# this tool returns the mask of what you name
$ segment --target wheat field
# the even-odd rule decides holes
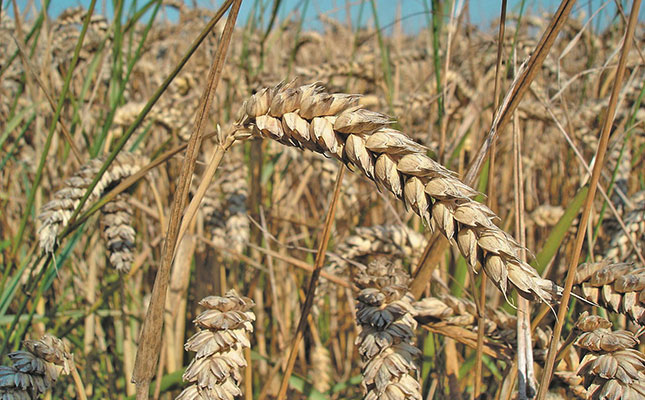
[[[358,21],[344,21],[318,11],[313,29],[309,0],[289,9],[280,1],[254,1],[249,15],[239,13],[242,0],[229,0],[209,9],[178,1],[114,2],[113,16],[102,15],[95,0],[52,17],[47,0],[40,6],[0,3],[0,400],[61,399],[255,399],[368,400],[475,399],[645,399],[645,269],[645,26],[639,2],[576,3],[565,0],[549,14],[498,4],[497,17],[486,27],[469,21],[469,2],[423,1],[425,25],[411,34],[405,26],[405,2],[400,4],[393,23],[380,21],[376,1],[345,2],[342,7],[358,11]]]

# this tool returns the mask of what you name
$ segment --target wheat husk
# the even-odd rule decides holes
[[[607,260],[601,262],[580,264],[576,272],[575,283],[580,289],[585,298],[612,311],[626,315],[635,322],[641,325],[645,325],[645,269],[632,263],[614,263]]]

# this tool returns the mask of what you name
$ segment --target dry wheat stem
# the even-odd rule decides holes
[[[575,269],[578,263],[592,206],[600,176],[611,131],[611,126],[614,120],[618,96],[625,70],[627,58],[634,33],[640,5],[640,0],[634,0],[622,47],[618,66],[607,112],[605,113],[595,162],[588,192],[578,230],[571,259],[568,268],[564,291],[555,326],[552,339],[538,393],[537,400],[544,400],[552,375],[558,343],[561,333],[575,276]]]
[[[183,238],[186,231],[193,220],[199,208],[201,202],[205,195],[225,152],[233,145],[236,139],[233,133],[223,134],[218,134],[218,143],[214,149],[213,154],[196,192],[184,213],[179,231],[175,248],[175,253]]]
[[[307,294],[301,312],[295,335],[292,341],[290,351],[285,370],[278,394],[277,399],[281,400],[285,399],[289,378],[293,369],[299,345],[304,335],[307,324],[307,318],[312,307],[316,289],[325,259],[326,249],[328,245],[335,214],[340,195],[340,191],[345,171],[345,166],[340,166],[337,175],[333,195],[325,221],[321,239],[316,256],[314,264],[314,268],[309,283]]]
[[[211,22],[219,20],[226,10],[230,9],[218,51],[209,71],[208,84],[204,91],[200,102],[200,106],[186,151],[178,184],[178,191],[174,196],[169,223],[160,266],[156,276],[151,299],[143,325],[140,340],[141,345],[137,351],[134,372],[132,379],[136,385],[136,400],[142,400],[148,397],[149,388],[160,353],[161,343],[161,338],[158,334],[163,325],[163,313],[169,280],[170,268],[186,201],[191,178],[212,98],[217,87],[228,49],[241,0],[224,3]]]
[[[298,86],[293,82],[261,90],[245,102],[238,123],[240,133],[270,138],[286,145],[304,148],[336,158],[374,181],[379,188],[386,188],[422,218],[431,229],[440,231],[457,246],[473,270],[480,262],[488,276],[506,296],[510,286],[516,288],[523,297],[550,302],[557,301],[560,290],[554,283],[539,276],[535,270],[519,258],[520,245],[492,222],[496,216],[489,208],[471,199],[478,193],[463,183],[451,172],[425,155],[425,148],[411,140],[404,134],[388,127],[390,120],[387,116],[357,106],[359,96],[344,94],[326,94],[318,84]]]

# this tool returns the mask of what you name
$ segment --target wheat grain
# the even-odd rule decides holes
[[[211,228],[212,241],[221,247],[230,248],[239,253],[243,253],[250,236],[250,226],[246,206],[248,191],[247,177],[248,171],[241,153],[229,152],[228,162],[220,167],[222,176],[210,185],[203,202],[202,209],[206,217],[206,223]]]
[[[314,347],[311,356],[311,361],[312,367],[311,376],[314,388],[322,393],[329,391],[332,386],[332,382],[331,370],[332,364],[329,350],[318,342]]]
[[[129,196],[127,193],[121,193],[112,201],[106,204],[101,210],[101,215],[100,222],[102,231],[111,265],[120,272],[128,273],[134,259],[135,239],[136,233],[133,227],[132,215],[133,213],[132,208],[128,202]]]
[[[432,230],[438,229],[458,247],[473,269],[480,261],[486,274],[506,296],[510,285],[526,298],[554,302],[562,289],[551,281],[541,278],[533,268],[519,258],[520,245],[492,222],[496,215],[485,206],[471,199],[478,193],[460,181],[453,173],[425,155],[425,149],[402,133],[388,127],[390,120],[387,116],[357,106],[358,95],[328,94],[316,83],[299,87],[293,82],[262,89],[245,102],[237,125],[245,134],[271,138],[287,145],[305,148],[336,158],[354,169],[359,170],[379,186],[387,189],[404,202],[406,206],[413,209]]]

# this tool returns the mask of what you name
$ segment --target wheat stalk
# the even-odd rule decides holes
[[[320,85],[314,84],[299,87],[293,82],[262,89],[245,101],[238,123],[239,133],[270,138],[286,145],[304,148],[336,158],[375,181],[378,187],[386,188],[422,218],[432,230],[438,229],[457,246],[472,268],[481,263],[486,274],[506,297],[509,286],[515,287],[523,297],[550,302],[557,299],[562,289],[551,281],[541,278],[534,269],[519,258],[520,246],[513,238],[494,224],[495,214],[485,206],[471,199],[478,193],[460,181],[455,174],[425,155],[425,148],[410,139],[403,133],[388,127],[390,120],[387,116],[358,106],[359,95],[325,93]]]
[[[366,394],[364,398],[368,400],[377,399],[417,399],[421,399],[420,386],[415,377],[418,373],[415,359],[421,355],[421,351],[413,345],[416,322],[414,318],[413,297],[408,289],[409,276],[403,271],[382,258],[371,263],[357,274],[355,281],[361,290],[357,297],[356,320],[361,329],[356,341],[360,355],[364,363],[362,370],[363,375],[362,386]]]
[[[69,374],[73,367],[73,359],[66,344],[62,340],[46,333],[40,340],[26,340],[22,343],[26,349],[13,352],[8,355],[12,362],[13,366],[0,366],[0,400],[31,400],[40,398],[40,395],[48,391],[61,373]]]

